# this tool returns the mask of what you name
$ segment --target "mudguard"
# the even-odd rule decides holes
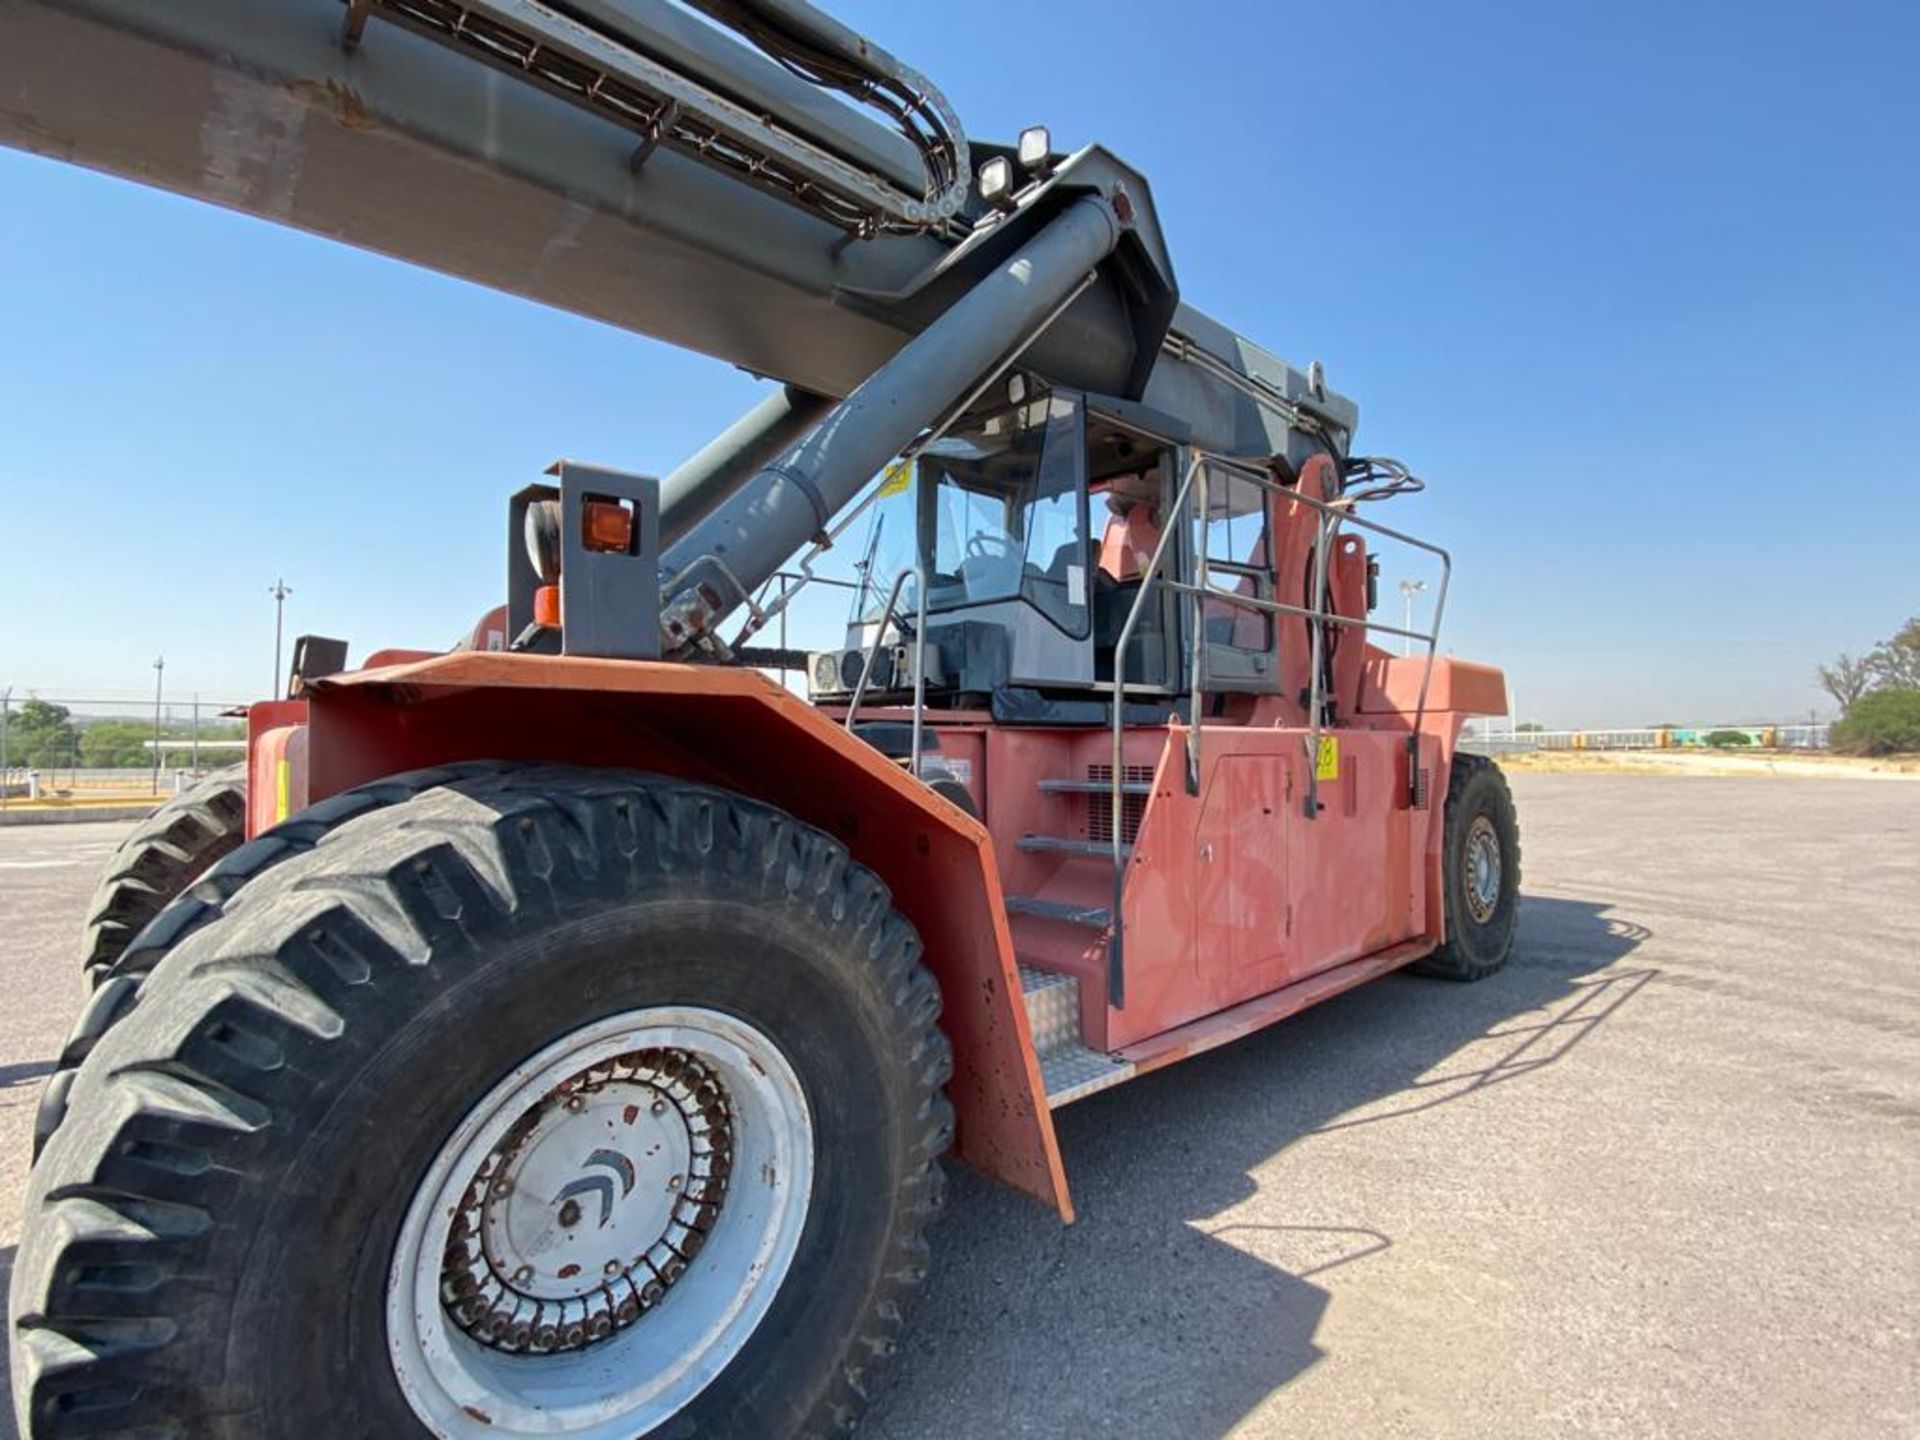
[[[252,830],[343,790],[399,772],[457,760],[504,759],[652,770],[714,784],[764,800],[834,836],[890,886],[896,907],[915,924],[943,994],[943,1026],[952,1044],[956,1071],[948,1091],[956,1112],[956,1153],[969,1165],[1071,1216],[1072,1208],[1029,1025],[988,833],[978,822],[768,677],[749,669],[464,651],[339,674],[308,683],[303,701],[255,706]]]

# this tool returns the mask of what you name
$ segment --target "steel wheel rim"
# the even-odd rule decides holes
[[[1490,817],[1483,814],[1477,816],[1470,827],[1463,850],[1464,891],[1469,911],[1475,923],[1485,924],[1491,919],[1498,905],[1502,880],[1502,859],[1498,834]]]
[[[439,1440],[506,1440],[526,1436],[635,1440],[684,1410],[735,1358],[758,1327],[792,1264],[811,1198],[813,1121],[797,1076],[778,1046],[736,1016],[692,1007],[659,1007],[612,1016],[572,1032],[518,1066],[469,1111],[437,1152],[409,1207],[390,1268],[386,1311],[389,1352],[399,1386],[418,1418]],[[699,1067],[692,1083],[662,1084],[662,1067],[674,1055]],[[497,1282],[507,1299],[473,1318],[470,1302]],[[468,1258],[472,1289],[459,1290],[460,1257]]]

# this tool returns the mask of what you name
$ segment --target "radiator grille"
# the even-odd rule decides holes
[[[1113,841],[1111,788],[1113,771],[1110,764],[1094,764],[1087,767],[1087,781],[1107,788],[1088,795],[1088,838],[1101,844]],[[1143,794],[1129,794],[1122,797],[1120,841],[1130,844],[1136,840],[1148,797]],[[1125,765],[1122,772],[1122,782],[1128,784],[1150,784],[1153,778],[1153,767],[1149,765]]]

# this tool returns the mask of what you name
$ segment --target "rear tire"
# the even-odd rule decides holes
[[[350,820],[250,879],[169,950],[79,1068],[67,1112],[33,1172],[13,1288],[15,1401],[23,1440],[143,1434],[254,1440],[327,1435],[507,1440],[536,1431],[473,1401],[436,1409],[429,1385],[397,1378],[411,1319],[402,1278],[421,1253],[415,1216],[434,1213],[461,1135],[544,1054],[584,1056],[593,1063],[537,1100],[500,1143],[531,1153],[548,1125],[641,1123],[651,1107],[601,1103],[634,1076],[589,1048],[632,1033],[647,1055],[727,1049],[701,1033],[739,1035],[745,1070],[685,1088],[689,1136],[730,1115],[729,1154],[755,1156],[745,1128],[759,1112],[776,1133],[810,1136],[811,1172],[790,1258],[735,1348],[701,1353],[713,1371],[670,1414],[595,1409],[648,1364],[658,1336],[698,1309],[695,1275],[721,1259],[780,1176],[767,1164],[736,1171],[716,1209],[662,1233],[688,1254],[685,1272],[596,1343],[589,1315],[568,1372],[549,1371],[577,1412],[559,1436],[829,1436],[850,1430],[927,1264],[923,1230],[938,1208],[952,1116],[941,1091],[952,1066],[916,937],[878,880],[829,838],[756,801],[667,778],[532,768],[465,776]],[[544,1181],[522,1184],[534,1207],[501,1232],[532,1248],[522,1285],[559,1284],[535,1253],[558,1225],[612,1237],[654,1187],[647,1154],[596,1160],[566,1188],[588,1212],[543,1219]],[[491,1311],[476,1319],[425,1286],[431,1328],[485,1360]],[[788,1100],[755,1110],[750,1071],[791,1074]],[[712,1171],[690,1163],[668,1207],[674,1217]],[[806,1124],[779,1121],[803,1095]],[[517,1354],[519,1372],[560,1361]],[[647,1346],[612,1359],[623,1334]],[[680,1243],[706,1220],[705,1245]]]
[[[1510,959],[1515,933],[1521,873],[1521,855],[1516,812],[1503,774],[1489,758],[1456,752],[1451,767],[1445,810],[1442,873],[1446,939],[1439,949],[1412,967],[1416,973],[1457,981],[1479,981],[1499,971]]]
[[[205,871],[243,843],[247,811],[246,767],[242,764],[209,775],[165,802],[130,834],[108,862],[89,904],[81,959],[89,988],[97,988],[138,933]]]

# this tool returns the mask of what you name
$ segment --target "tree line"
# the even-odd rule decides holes
[[[1920,617],[1912,617],[1892,636],[1858,657],[1843,652],[1832,664],[1817,667],[1817,680],[1840,707],[1841,717],[1832,729],[1832,747],[1845,752],[1875,755],[1920,751]]]
[[[150,720],[75,717],[67,707],[31,697],[4,719],[4,755],[9,766],[51,771],[70,767],[96,769],[134,769],[151,767],[154,753],[148,747],[156,732]],[[201,722],[197,732],[202,742],[245,739],[245,724],[224,720],[213,720]],[[186,741],[192,738],[193,726],[180,722],[163,722],[158,733],[160,739]]]

